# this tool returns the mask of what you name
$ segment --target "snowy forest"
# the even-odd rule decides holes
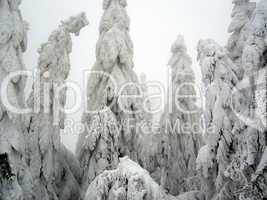
[[[201,75],[195,73],[192,57],[189,52],[183,35],[177,34],[170,49],[170,58],[167,62],[170,73],[170,85],[167,89],[167,101],[157,123],[153,111],[153,102],[145,76],[140,78],[135,70],[134,57],[134,45],[130,33],[130,17],[127,12],[127,0],[103,0],[103,12],[98,31],[99,35],[95,51],[95,64],[91,66],[87,82],[85,104],[81,123],[85,127],[79,136],[74,154],[62,143],[61,132],[65,129],[67,92],[68,88],[76,89],[68,80],[69,74],[72,67],[70,63],[74,37],[79,40],[79,33],[90,26],[90,22],[95,19],[87,19],[86,13],[82,12],[63,20],[38,49],[38,64],[32,75],[25,67],[23,55],[27,50],[28,34],[31,24],[24,20],[20,7],[23,0],[0,0],[0,84],[1,88],[0,111],[0,200],[267,200],[267,77],[267,0],[255,2],[248,0],[233,0],[233,7],[228,32],[230,36],[227,43],[222,46],[212,39],[199,38],[196,61],[200,66]],[[199,104],[196,78],[201,76],[201,102]],[[33,79],[29,92],[25,92],[29,77]]]

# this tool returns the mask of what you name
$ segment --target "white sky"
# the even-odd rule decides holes
[[[170,56],[170,46],[175,40],[178,34],[184,34],[189,52],[194,61],[194,68],[196,72],[196,76],[200,78],[200,72],[196,60],[196,46],[199,39],[212,38],[222,45],[225,45],[228,37],[227,30],[230,20],[230,16],[232,8],[232,0],[128,0],[128,12],[131,19],[131,36],[133,40],[135,49],[135,55],[134,59],[135,65],[135,70],[139,75],[142,71],[146,74],[149,81],[157,81],[166,82],[167,63]],[[36,68],[38,56],[37,51],[41,43],[46,42],[50,33],[57,27],[60,21],[78,13],[82,11],[86,11],[90,24],[81,33],[79,37],[73,37],[73,51],[71,55],[71,61],[72,67],[69,79],[82,85],[82,74],[83,70],[90,69],[93,65],[95,61],[95,47],[98,37],[98,29],[100,18],[102,14],[102,0],[23,0],[21,8],[24,19],[29,22],[30,26],[28,50],[25,54],[25,63],[28,69]],[[74,150],[76,144],[77,134],[64,134],[62,140],[69,149]],[[78,123],[80,119],[80,111],[72,117]]]

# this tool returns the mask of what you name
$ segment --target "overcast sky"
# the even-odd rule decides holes
[[[166,81],[167,62],[170,57],[170,46],[175,40],[178,34],[183,34],[187,44],[189,52],[194,61],[194,68],[197,77],[200,77],[199,70],[196,60],[196,46],[199,39],[212,38],[222,45],[225,45],[228,37],[227,30],[230,20],[230,16],[232,8],[232,0],[128,0],[128,5],[127,9],[131,20],[131,36],[134,42],[135,54],[134,60],[135,64],[135,69],[138,74],[144,72],[147,76],[149,81],[157,80],[162,82]],[[72,67],[69,79],[82,85],[82,74],[83,70],[91,68],[95,61],[95,47],[98,37],[98,29],[100,18],[103,13],[102,6],[102,0],[23,0],[21,8],[24,19],[30,23],[28,51],[24,55],[26,67],[31,69],[36,67],[38,56],[37,51],[41,43],[46,42],[50,33],[56,28],[62,19],[65,19],[82,11],[86,12],[90,23],[81,33],[79,37],[73,37],[73,51],[71,55],[71,61]],[[75,147],[77,135],[64,134],[62,140],[72,151]],[[80,111],[73,117],[76,122],[79,122]]]

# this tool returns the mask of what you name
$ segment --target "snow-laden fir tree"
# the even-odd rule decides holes
[[[130,21],[126,11],[127,0],[103,0],[103,5],[104,13],[101,20],[99,29],[100,35],[96,47],[96,62],[89,75],[87,94],[87,107],[83,119],[86,130],[80,136],[77,147],[77,155],[81,163],[83,170],[83,190],[86,190],[88,186],[94,179],[98,175],[107,169],[113,169],[117,166],[119,156],[129,155],[133,160],[137,160],[136,146],[139,132],[136,128],[138,123],[146,117],[142,113],[141,98],[128,97],[134,95],[140,95],[142,88],[137,86],[138,82],[137,76],[133,70],[133,44],[129,34]]]
[[[150,172],[151,175],[154,180],[173,195],[177,195],[183,192],[194,190],[198,190],[200,187],[196,171],[196,164],[195,164],[198,151],[202,144],[202,132],[201,111],[197,106],[196,98],[195,81],[194,73],[192,69],[192,61],[187,52],[183,36],[179,36],[172,46],[171,50],[172,56],[169,62],[171,69],[171,85],[169,95],[169,104],[167,104],[160,121],[160,130],[154,130],[154,129],[147,134],[142,135],[142,139],[138,140],[138,161],[141,166]]]
[[[253,24],[258,25],[259,20],[257,16],[265,13],[267,11],[262,12],[263,5],[259,4],[250,23],[250,28],[251,32],[246,33],[249,39],[244,43],[244,48],[242,51],[242,66],[246,66],[243,71],[245,76],[240,74],[240,66],[235,64],[228,57],[228,53],[212,40],[204,40],[199,42],[198,50],[203,77],[203,81],[206,87],[206,99],[205,118],[207,131],[206,146],[201,149],[197,161],[197,167],[202,177],[202,190],[205,191],[208,199],[261,199],[265,197],[264,190],[265,188],[263,183],[266,179],[264,177],[264,167],[262,167],[258,176],[255,172],[262,158],[264,160],[264,151],[266,147],[266,136],[261,130],[262,125],[257,122],[254,109],[255,105],[255,101],[254,97],[255,89],[251,83],[251,78],[246,78],[245,75],[252,75],[252,71],[256,72],[259,66],[260,59],[265,51],[259,49],[264,46],[258,41],[264,41],[257,35],[258,29]],[[261,180],[259,184],[252,180]],[[260,27],[264,28],[265,24],[261,23]],[[254,119],[253,123],[249,120]]]
[[[239,70],[244,72],[239,77],[243,80],[238,85],[241,89],[243,96],[242,100],[247,102],[239,108],[243,109],[243,114],[238,116],[238,119],[241,120],[241,126],[235,128],[235,133],[239,133],[238,140],[238,148],[234,155],[237,159],[238,165],[232,164],[227,168],[235,175],[240,174],[246,179],[241,185],[244,190],[237,193],[240,199],[259,199],[266,198],[266,171],[266,164],[263,164],[266,156],[266,129],[266,70],[266,32],[267,2],[263,0],[257,3],[257,6],[246,26],[247,28],[242,31],[238,39],[242,45],[239,46],[239,61],[234,60]],[[230,50],[230,56],[232,53]]]
[[[199,52],[200,64],[202,68],[203,81],[207,89],[206,94],[206,104],[205,115],[206,127],[214,126],[213,134],[207,137],[207,145],[200,150],[197,162],[197,166],[202,175],[202,190],[206,192],[208,199],[225,199],[258,200],[266,198],[266,107],[266,30],[267,2],[263,0],[258,3],[255,10],[252,2],[249,6],[248,2],[240,3],[235,6],[233,16],[237,16],[234,21],[230,26],[231,33],[235,30],[229,41],[228,49],[227,53],[212,40],[201,41],[198,48]],[[228,59],[226,54],[232,58],[233,62]],[[228,102],[231,98],[230,108]],[[253,14],[250,12],[254,10]]]
[[[250,0],[233,0],[234,7],[232,11],[231,18],[232,16],[232,21],[228,28],[228,32],[231,33],[227,46],[228,51],[230,52],[229,54],[233,61],[239,63],[242,52],[242,48],[244,44],[244,40],[246,40],[246,36],[244,33],[248,32],[249,26],[248,24],[251,18],[253,12],[256,6],[256,2],[250,2]]]
[[[161,181],[162,186],[172,194],[175,195],[191,190],[195,190],[199,189],[198,180],[196,176],[196,162],[197,154],[202,144],[202,138],[201,111],[197,105],[197,98],[195,78],[194,72],[192,68],[192,61],[187,52],[187,50],[183,36],[179,35],[177,39],[172,45],[171,50],[172,55],[168,64],[171,68],[171,79],[172,87],[170,88],[169,95],[170,100],[166,106],[165,111],[161,119],[161,133],[165,139],[164,145],[165,147],[165,154],[161,155],[163,160],[161,163],[162,164]]]
[[[39,60],[37,78],[33,85],[33,90],[28,101],[29,106],[33,109],[27,130],[27,162],[30,168],[34,183],[34,191],[36,199],[51,200],[64,200],[79,199],[81,194],[79,182],[81,178],[81,172],[78,160],[61,144],[60,137],[60,132],[64,127],[64,121],[65,117],[63,111],[66,100],[66,89],[64,85],[70,70],[70,54],[72,50],[72,43],[71,34],[79,35],[80,30],[88,24],[85,14],[82,13],[62,22],[60,26],[49,36],[48,42],[44,43],[38,51],[40,55]]]
[[[14,108],[19,110],[25,108],[24,96],[23,93],[25,82],[25,77],[18,75],[9,80],[6,79],[14,72],[18,72],[25,69],[23,62],[22,54],[26,51],[27,45],[27,23],[23,21],[19,8],[21,1],[17,0],[0,0],[0,86],[4,88],[5,79],[8,83],[7,87],[1,96],[0,107],[0,177],[0,199],[6,200],[33,199],[32,184],[32,180],[26,163],[25,148],[25,143],[26,139],[24,133],[24,117],[14,112]],[[9,107],[13,107],[13,110]]]
[[[251,106],[253,101],[249,94],[250,88],[243,88],[237,75],[238,69],[228,57],[226,51],[212,40],[200,41],[198,48],[201,68],[202,66],[203,79],[206,86],[206,105],[205,116],[207,131],[207,145],[200,150],[197,162],[198,169],[202,175],[202,190],[206,192],[208,199],[238,199],[240,195],[240,191],[251,178],[251,174],[255,165],[259,162],[265,147],[265,137],[252,124],[247,124],[246,120],[242,120],[241,116],[246,119],[253,117]]]
[[[250,28],[247,33],[247,39],[244,46],[242,56],[242,65],[244,72],[243,82],[247,83],[248,89],[249,87],[248,95],[250,111],[249,116],[250,123],[246,123],[250,127],[256,128],[258,131],[251,132],[251,129],[246,128],[247,131],[245,133],[249,134],[249,139],[245,136],[241,142],[246,148],[241,149],[239,152],[241,156],[241,166],[242,172],[244,172],[248,181],[247,185],[244,187],[244,191],[241,195],[243,199],[252,197],[256,199],[266,198],[266,181],[267,183],[266,174],[266,145],[267,141],[266,128],[266,115],[267,111],[266,106],[266,68],[267,32],[266,23],[267,25],[267,1],[262,0],[258,4],[249,24]]]
[[[214,197],[221,199],[222,198],[227,198],[220,195],[227,195],[228,199],[234,199],[233,185],[226,184],[227,177],[225,177],[224,173],[231,161],[231,154],[233,153],[235,146],[235,139],[233,129],[235,125],[236,118],[231,109],[232,105],[231,98],[232,94],[232,90],[238,82],[238,80],[234,66],[235,66],[229,58],[225,49],[224,49],[212,40],[200,40],[198,47],[198,51],[200,64],[202,71],[203,82],[206,90],[205,92],[206,102],[204,117],[205,117],[206,133],[206,141],[207,145],[200,150],[197,161],[197,167],[202,177],[202,191],[206,192],[207,199],[211,199]]]

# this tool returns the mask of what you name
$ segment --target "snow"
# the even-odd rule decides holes
[[[130,114],[123,109],[134,111],[140,109],[146,95],[141,100],[129,99],[120,101],[119,90],[125,83],[139,83],[134,67],[133,56],[133,43],[129,34],[130,20],[126,10],[127,0],[103,0],[104,13],[101,20],[99,30],[99,40],[96,47],[96,62],[92,69],[100,72],[97,76],[91,75],[88,81],[88,104],[90,110],[105,109],[105,112],[98,112],[94,114],[84,114],[83,123],[87,128],[80,138],[75,156],[60,141],[60,132],[64,127],[65,115],[61,112],[55,116],[53,110],[49,113],[33,113],[23,116],[15,114],[6,108],[1,99],[0,106],[0,200],[40,200],[69,200],[76,199],[95,200],[188,200],[223,199],[258,200],[267,198],[266,172],[267,162],[266,135],[266,70],[267,60],[266,56],[267,46],[267,0],[261,0],[258,4],[245,0],[233,0],[234,6],[232,13],[232,21],[228,29],[231,34],[227,46],[223,47],[211,39],[200,40],[197,49],[205,90],[206,106],[203,113],[196,106],[196,100],[176,99],[175,95],[169,94],[171,104],[180,103],[180,109],[173,105],[174,110],[169,110],[167,105],[161,119],[161,128],[153,132],[148,122],[154,117],[142,110],[140,114]],[[40,74],[41,88],[35,81],[32,87],[40,93],[32,93],[27,103],[32,108],[36,103],[41,102],[41,112],[45,109],[45,94],[49,93],[52,101],[54,97],[56,84],[64,84],[68,77],[70,69],[70,55],[72,51],[72,34],[78,35],[89,22],[83,12],[62,22],[56,30],[52,32],[47,42],[40,47],[38,69]],[[0,0],[0,75],[1,85],[5,77],[11,73],[25,68],[23,64],[23,54],[27,48],[27,39],[28,24],[24,22],[19,9],[21,0]],[[184,83],[195,84],[195,77],[192,67],[192,60],[188,52],[183,36],[179,35],[171,47],[171,57],[168,64],[172,71],[173,94]],[[13,105],[23,109],[26,105],[23,93],[25,82],[23,77],[18,77],[12,79],[8,87],[7,95]],[[201,133],[186,133],[180,130],[173,131],[164,123],[167,119],[173,126],[178,119],[184,124],[200,124],[201,114],[205,119],[205,147]],[[145,123],[148,134],[127,128],[127,120],[133,120],[134,124]],[[65,107],[66,91],[50,103],[49,107],[54,108],[56,104]],[[196,94],[192,87],[185,87],[178,91],[180,95]],[[137,88],[127,88],[123,94],[138,94]],[[197,109],[195,114],[185,114],[181,109]],[[141,80],[141,88],[146,94],[147,90],[145,81]],[[111,75],[116,83],[115,87],[111,79],[104,75]],[[49,84],[48,91],[43,88],[44,84]],[[235,96],[231,99],[232,91],[236,91]],[[254,83],[263,84],[252,88]],[[109,107],[111,101],[115,101],[114,105]],[[239,86],[248,86],[243,89]]]

